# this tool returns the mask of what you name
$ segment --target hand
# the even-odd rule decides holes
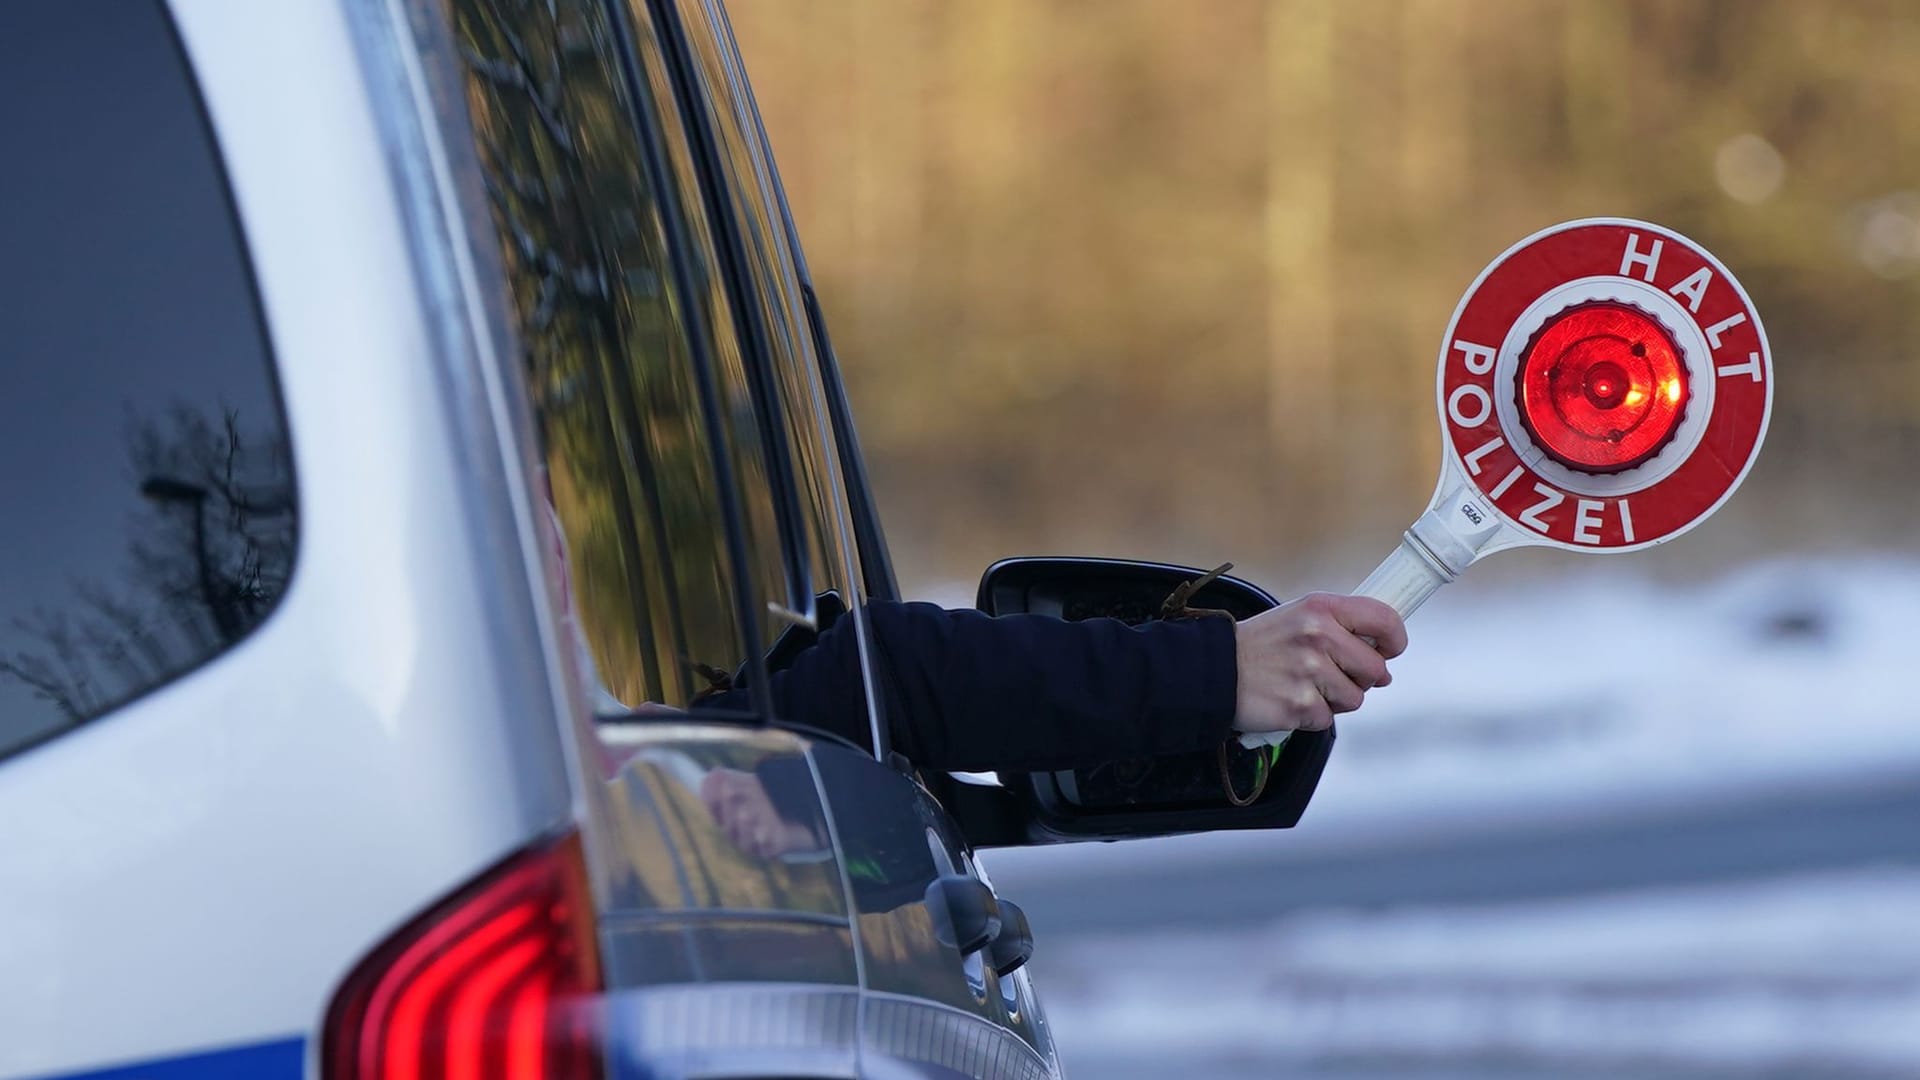
[[[761,781],[751,772],[717,767],[707,773],[700,784],[700,795],[709,812],[734,845],[744,853],[762,858],[771,858],[792,852],[814,850],[822,846],[809,828],[783,819],[778,813]]]
[[[1238,678],[1235,729],[1246,733],[1294,730],[1317,731],[1330,727],[1334,715],[1358,710],[1366,691],[1392,681],[1385,661],[1402,653],[1408,643],[1404,622],[1390,606],[1366,597],[1318,593],[1305,596],[1236,624]]]

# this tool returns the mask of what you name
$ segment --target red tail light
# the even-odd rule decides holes
[[[1520,405],[1525,422],[1543,450],[1566,466],[1590,473],[1613,473],[1633,467],[1652,457],[1676,433],[1688,396],[1687,374],[1675,344],[1656,320],[1628,305],[1601,302],[1581,306],[1562,313],[1539,331],[1525,353],[1520,381]]]
[[[571,836],[518,855],[417,920],[380,946],[349,975],[328,1010],[322,1045],[323,1080],[598,1080],[600,1067],[591,1007],[601,982],[579,838]]]

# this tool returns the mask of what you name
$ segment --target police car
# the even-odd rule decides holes
[[[1293,824],[1316,783],[1332,735],[1296,736],[1279,753],[1146,762],[982,782],[922,773],[890,751],[869,690],[864,745],[783,722],[755,692],[749,710],[688,710],[717,688],[753,690],[842,618],[866,641],[861,605],[896,591],[833,355],[744,75],[717,0],[71,0],[1,6],[0,351],[0,453],[0,1077],[407,1078],[1054,1076],[1060,1069],[1025,966],[1034,940],[1015,902],[995,895],[973,858],[977,847]],[[1016,560],[989,570],[980,597],[986,610],[1144,617],[1190,570],[1094,560]],[[1251,585],[1219,578],[1194,600],[1245,616],[1273,603]]]

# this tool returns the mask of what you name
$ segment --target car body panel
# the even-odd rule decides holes
[[[312,1031],[339,977],[368,946],[436,896],[571,815],[572,797],[552,724],[543,664],[500,648],[496,576],[473,541],[473,514],[402,220],[344,9],[325,5],[255,5],[183,0],[173,10],[225,159],[277,358],[297,471],[303,528],[293,580],[276,614],[229,653],[137,703],[0,765],[0,820],[8,821],[0,867],[1,1075],[30,1075]]]
[[[458,90],[440,68],[453,53],[438,3],[370,0],[291,5],[169,0],[223,158],[274,355],[297,474],[300,540],[290,586],[268,621],[225,654],[124,708],[0,763],[0,1077],[315,1074],[314,1040],[344,975],[400,926],[536,839],[577,827],[584,841],[608,986],[610,1063],[651,1076],[814,1068],[825,1074],[1055,1076],[1059,1071],[1024,970],[1004,978],[940,940],[925,894],[938,876],[978,874],[962,836],[923,785],[865,749],[756,724],[645,709],[613,723],[570,621],[573,584],[529,419],[522,350],[491,248]],[[710,141],[709,123],[730,128],[727,162],[651,162],[721,221],[718,256],[739,309],[758,304],[746,357],[767,419],[773,482],[792,513],[780,536],[796,622],[822,622],[834,605],[861,624],[862,557],[846,484],[860,463],[830,406],[839,384],[806,293],[796,239],[725,22],[714,5],[688,2],[671,14],[672,40],[648,58],[656,92],[697,95],[707,113],[673,98],[674,119]],[[711,775],[761,776],[779,816],[806,839],[777,854],[751,852],[715,818]],[[864,624],[859,629],[870,731],[881,734]],[[632,0],[635,20],[667,19],[667,6]],[[668,70],[700,52],[705,74]]]

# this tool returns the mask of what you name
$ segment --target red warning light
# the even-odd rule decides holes
[[[1603,301],[1576,306],[1556,316],[1537,332],[1526,350],[1518,382],[1520,412],[1530,433],[1547,454],[1570,468],[1590,473],[1611,473],[1633,468],[1649,459],[1675,435],[1688,398],[1687,372],[1672,337],[1658,321],[1631,305]]]

